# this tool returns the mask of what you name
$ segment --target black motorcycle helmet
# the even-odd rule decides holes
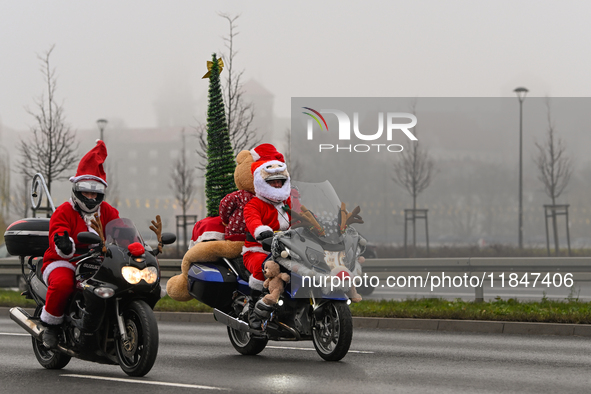
[[[74,183],[72,189],[71,197],[77,209],[84,213],[95,213],[104,199],[106,186],[102,183],[94,180],[81,180]],[[95,199],[90,199],[81,194],[85,192],[96,193],[97,195]]]

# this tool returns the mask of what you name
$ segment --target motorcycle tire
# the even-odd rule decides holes
[[[345,302],[328,302],[323,307],[322,317],[318,319],[314,316],[312,322],[313,327],[312,334],[312,340],[318,354],[326,361],[339,361],[346,355],[349,349],[352,339],[353,328],[351,311]]]
[[[46,348],[41,341],[39,341],[33,337],[32,340],[32,344],[34,353],[38,361],[44,368],[49,369],[61,369],[65,367],[70,361],[71,357],[63,353]],[[34,315],[37,319],[40,317],[42,310],[42,306],[38,306],[35,311]]]
[[[253,337],[250,333],[237,330],[227,327],[229,338],[233,346],[240,354],[245,355],[256,355],[263,351],[267,344],[269,340],[265,337],[257,338],[258,337]]]
[[[150,371],[154,364],[157,356],[158,350],[159,339],[157,322],[152,310],[144,301],[139,300],[135,300],[122,310],[122,314],[128,339],[125,343],[118,334],[115,341],[117,355],[121,369],[129,376],[140,377],[145,375]]]

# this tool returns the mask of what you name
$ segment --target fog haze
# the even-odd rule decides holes
[[[56,100],[63,104],[65,119],[80,139],[79,157],[92,147],[98,135],[96,119],[108,119],[105,137],[109,150],[110,197],[119,200],[118,209],[143,227],[156,214],[162,214],[167,231],[174,231],[174,216],[179,214],[169,182],[172,161],[179,155],[182,128],[190,135],[206,115],[208,80],[202,78],[212,54],[228,54],[223,37],[229,34],[229,23],[218,14],[239,15],[234,43],[236,71],[245,70],[242,78],[248,98],[256,98],[255,123],[265,142],[272,142],[287,154],[286,129],[290,127],[292,97],[397,97],[420,101],[430,97],[504,97],[509,100],[500,127],[491,132],[483,122],[499,108],[479,109],[483,117],[464,116],[461,122],[442,113],[435,123],[419,124],[425,143],[442,169],[418,205],[430,208],[434,240],[472,241],[487,236],[504,243],[516,239],[518,102],[512,90],[521,85],[530,89],[524,105],[524,171],[527,242],[543,242],[542,205],[548,203],[539,184],[532,159],[547,127],[543,110],[534,114],[532,97],[590,97],[591,53],[585,48],[590,34],[591,3],[583,1],[374,1],[363,3],[355,1],[174,1],[0,1],[0,155],[9,152],[12,165],[12,188],[23,183],[16,170],[18,140],[27,136],[35,120],[25,109],[36,110],[34,101],[46,91],[38,57],[55,45],[50,61],[57,74]],[[575,174],[560,203],[573,204],[573,238],[585,238],[582,242],[591,246],[590,162],[587,153],[591,134],[582,116],[573,128],[562,118],[559,105],[554,112],[558,130],[575,162]],[[400,243],[401,211],[408,208],[408,196],[384,174],[383,190],[375,194],[380,200],[363,208],[368,216],[384,217],[383,232],[374,236],[375,241]],[[199,171],[194,205],[189,213],[204,217],[203,177]],[[70,184],[58,181],[54,200],[59,204],[69,197]],[[190,165],[198,165],[197,141],[191,137],[187,143]],[[566,101],[584,106],[579,113],[587,114],[588,100]],[[504,208],[504,216],[491,209],[497,206]],[[443,122],[447,128],[434,127]]]
[[[129,127],[153,127],[157,125],[155,102],[171,91],[197,101],[206,95],[207,82],[201,79],[212,52],[225,53],[222,37],[228,33],[228,24],[217,13],[241,14],[235,44],[239,52],[235,66],[245,70],[244,80],[254,78],[275,95],[275,115],[289,117],[290,97],[323,96],[327,97],[352,96],[439,96],[494,97],[511,96],[515,86],[527,86],[533,96],[589,96],[588,71],[591,65],[591,53],[583,49],[590,32],[588,21],[591,5],[581,1],[375,1],[364,3],[350,1],[250,2],[224,1],[106,1],[96,2],[58,1],[0,2],[1,59],[0,88],[0,120],[5,127],[18,130],[27,129],[32,120],[25,110],[44,89],[37,56],[56,44],[51,60],[58,74],[58,99],[63,100],[67,119],[74,128],[92,128],[97,118],[120,119]],[[196,115],[207,110],[194,105]]]

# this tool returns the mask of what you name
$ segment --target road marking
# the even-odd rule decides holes
[[[20,333],[0,333],[0,335],[15,336],[26,336],[30,337],[31,336],[30,334]]]
[[[294,347],[274,346],[266,346],[266,348],[277,349],[295,350],[299,350],[314,351],[317,349],[313,348],[304,348]],[[365,351],[349,350],[348,353],[370,354],[372,354],[375,352],[369,351]]]
[[[139,380],[119,378],[106,377],[87,375],[67,374],[63,374],[59,376],[68,377],[79,378],[101,380],[114,381],[119,382],[134,383],[154,385],[167,386],[189,388],[203,389],[212,390],[220,390],[225,391],[230,389],[211,386],[198,385],[177,383],[154,381]]]

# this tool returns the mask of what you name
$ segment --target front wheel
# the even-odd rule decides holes
[[[313,343],[318,353],[324,360],[331,361],[339,361],[347,354],[352,340],[352,335],[353,329],[351,312],[348,306],[343,302],[328,302],[322,307],[321,316],[313,315],[313,330],[312,335]]]
[[[151,369],[156,359],[159,343],[157,322],[152,310],[144,301],[137,300],[130,303],[122,312],[127,338],[124,342],[119,335],[116,339],[116,349],[121,369],[129,376],[141,377],[147,374]]]
[[[58,351],[51,350],[45,347],[41,341],[39,341],[33,337],[32,340],[32,344],[34,353],[38,361],[44,368],[49,369],[61,369],[65,367],[70,361],[71,357],[65,354]],[[34,317],[39,318],[42,310],[42,306],[38,306],[35,311]]]

